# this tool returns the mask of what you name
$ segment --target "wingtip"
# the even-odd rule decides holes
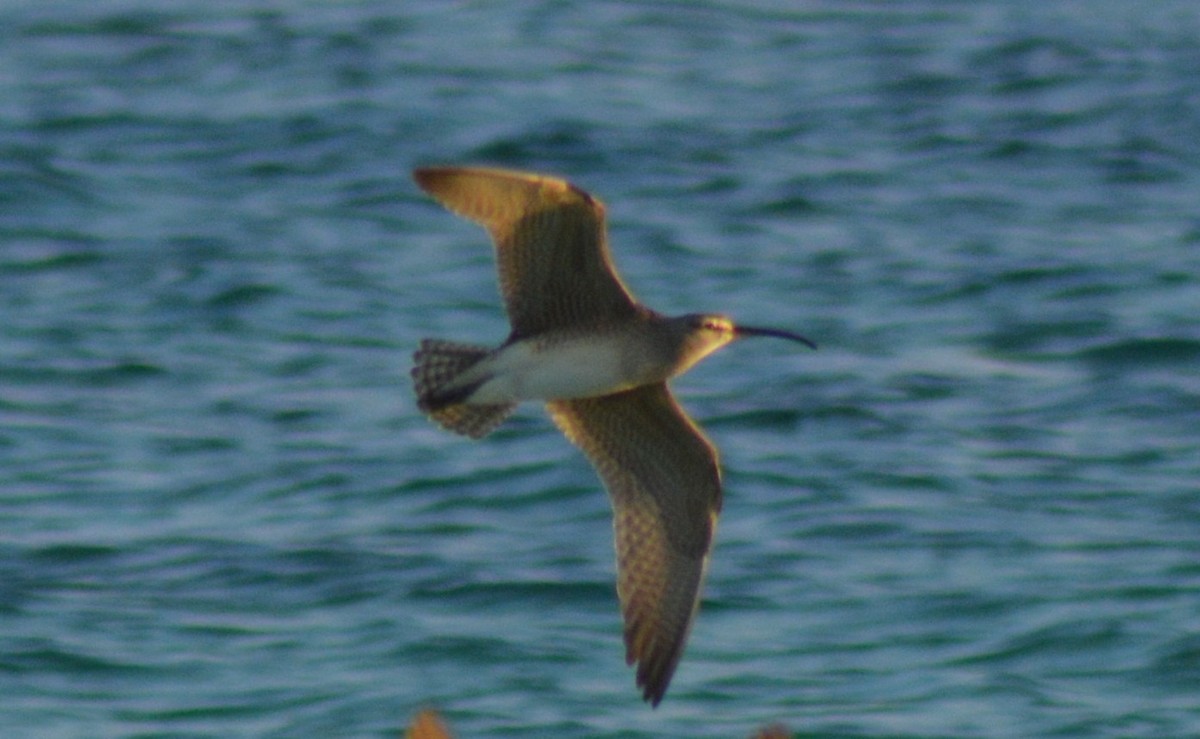
[[[433,182],[446,172],[449,168],[441,166],[424,166],[413,169],[412,174],[413,180],[424,190],[429,191]]]
[[[660,686],[652,686],[648,685],[643,688],[643,700],[648,703],[652,709],[656,709],[665,697],[667,687],[665,684]]]
[[[643,699],[655,708],[661,703],[667,692],[679,661],[680,652],[676,652],[664,658],[651,653],[644,653],[640,656],[633,654],[627,654],[627,663],[631,665],[637,662],[636,677],[636,686],[642,689]]]
[[[639,668],[637,683],[643,692],[643,700],[650,704],[651,708],[657,708],[665,697],[674,672],[673,668],[665,672],[652,675],[646,670]]]

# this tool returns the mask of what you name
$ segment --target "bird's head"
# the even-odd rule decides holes
[[[779,329],[737,325],[729,317],[718,314],[689,314],[674,320],[682,330],[682,339],[680,349],[680,364],[676,373],[685,371],[700,360],[734,340],[747,337],[764,336],[780,338],[798,342],[815,349],[817,345],[807,338],[795,333]]]

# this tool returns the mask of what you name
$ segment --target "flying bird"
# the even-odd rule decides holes
[[[512,327],[508,338],[496,349],[425,338],[414,355],[412,375],[419,408],[445,429],[477,439],[489,434],[522,400],[543,401],[559,430],[587,456],[610,493],[627,664],[637,664],[635,681],[653,707],[662,700],[684,650],[697,607],[722,498],[718,451],[673,398],[666,382],[734,339],[756,336],[778,337],[816,347],[809,339],[788,331],[739,325],[720,314],[661,315],[638,302],[616,273],[607,242],[604,206],[599,200],[564,180],[535,174],[484,168],[432,167],[414,170],[415,182],[447,209],[487,228],[495,247],[501,295]]]

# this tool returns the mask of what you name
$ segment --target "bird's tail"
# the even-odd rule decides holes
[[[453,387],[453,383],[462,374],[491,353],[486,348],[425,338],[414,356],[414,366],[411,372],[418,401],[418,407],[440,425],[448,430],[477,439],[487,435],[515,409],[516,403],[490,405],[469,405],[463,402],[478,386]]]

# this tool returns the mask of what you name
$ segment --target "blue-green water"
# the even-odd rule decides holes
[[[738,737],[771,720],[809,737],[1180,737],[1200,735],[1200,38],[1200,12],[1192,1],[963,3],[177,2],[67,0],[3,5],[0,18],[0,736],[397,736],[416,707],[438,705],[462,737]],[[424,199],[407,175],[415,164],[480,162],[564,174],[607,201],[616,260],[637,295],[661,311],[723,310],[746,322],[797,329],[822,344],[816,354],[779,342],[747,342],[713,357],[674,385],[725,455],[727,495],[705,597],[689,650],[660,709],[645,707],[623,662],[607,501],[591,469],[534,406],[476,444],[439,431],[416,412],[407,380],[410,352],[425,335],[492,343],[506,335],[485,234]]]

